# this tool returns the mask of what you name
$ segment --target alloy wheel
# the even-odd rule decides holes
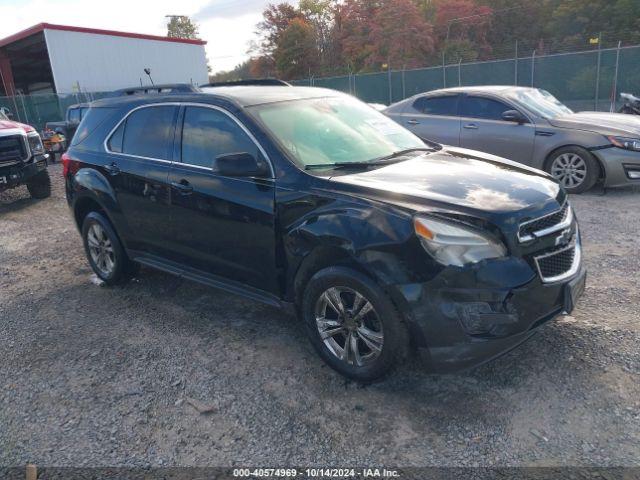
[[[316,326],[323,342],[329,351],[340,360],[350,365],[361,367],[372,363],[380,356],[384,343],[384,336],[381,322],[375,309],[370,301],[359,292],[353,289],[345,287],[332,287],[323,292],[316,302],[315,311]]]
[[[564,153],[555,158],[551,167],[551,175],[557,180],[566,188],[576,188],[584,182],[587,176],[587,165],[582,157],[574,153]]]
[[[113,246],[104,229],[98,223],[92,224],[87,233],[87,241],[90,255],[96,267],[104,277],[108,277],[113,273],[116,263]]]

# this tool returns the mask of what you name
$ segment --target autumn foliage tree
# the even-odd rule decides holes
[[[521,55],[550,48],[587,45],[588,39],[604,31],[606,36],[623,34],[631,42],[640,42],[640,0],[300,0],[296,5],[285,2],[270,5],[263,11],[263,19],[257,26],[257,39],[251,51],[253,56],[249,63],[238,66],[238,71],[249,72],[251,76],[278,76],[285,79],[302,77],[378,71],[385,65],[395,69],[441,64],[443,57],[448,64],[493,58],[510,58],[514,53],[515,41],[519,42]]]
[[[390,67],[406,67],[411,68],[424,65],[425,59],[434,52],[433,28],[420,14],[418,7],[410,0],[382,0],[375,13],[371,27],[369,52],[367,58],[367,66],[378,67],[385,63]]]
[[[477,4],[475,0],[434,0],[435,10],[434,23],[446,32],[437,46],[438,50],[445,53],[446,57],[454,61],[461,59],[466,61],[475,60],[480,57],[488,55],[491,51],[491,46],[487,41],[487,32],[491,29],[492,10],[489,6]]]
[[[376,3],[369,0],[345,0],[343,3],[336,6],[336,34],[337,44],[341,50],[342,55],[348,67],[349,71],[360,71],[369,63],[368,60],[371,53],[371,41],[372,29],[376,13]]]
[[[284,78],[294,78],[304,76],[308,76],[310,72],[316,65],[318,61],[318,52],[314,28],[305,20],[301,18],[294,18],[289,24],[285,30],[283,31],[273,55],[277,72]]]

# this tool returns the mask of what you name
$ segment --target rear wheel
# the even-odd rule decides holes
[[[86,255],[95,274],[108,285],[115,285],[126,281],[135,270],[124,249],[115,231],[108,220],[101,214],[97,212],[90,212],[83,221],[82,234]]]
[[[312,277],[303,294],[302,312],[310,340],[322,358],[333,368],[346,377],[365,382],[374,380],[384,375],[405,358],[408,350],[408,336],[400,315],[386,293],[373,281],[358,272],[342,267],[332,267],[321,271]]]
[[[598,180],[599,168],[596,160],[590,152],[583,148],[575,146],[560,149],[553,153],[548,162],[547,170],[564,188],[569,193],[582,193],[592,188]]]
[[[49,197],[51,194],[51,182],[49,174],[46,169],[40,172],[29,179],[26,183],[27,188],[32,198],[39,199],[43,199]]]

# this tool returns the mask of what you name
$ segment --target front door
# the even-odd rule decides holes
[[[460,146],[466,148],[492,154],[525,164],[531,164],[535,137],[535,125],[531,123],[519,124],[514,122],[502,120],[502,114],[506,111],[515,109],[514,107],[494,99],[478,96],[463,96],[460,112],[461,114]]]
[[[181,113],[181,135],[180,162],[173,163],[169,177],[171,188],[171,234],[176,245],[175,260],[194,269],[273,293],[278,293],[276,277],[275,244],[275,184],[273,178],[249,178],[227,177],[216,174],[212,169],[215,158],[225,154],[247,152],[257,157],[265,155],[237,120],[224,110],[210,106],[186,106]]]

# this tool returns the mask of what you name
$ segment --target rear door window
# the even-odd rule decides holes
[[[461,115],[464,117],[491,120],[502,120],[502,114],[506,111],[513,110],[513,107],[499,101],[484,97],[470,96],[466,96],[462,102]]]
[[[126,154],[154,159],[170,160],[173,146],[175,120],[177,112],[177,106],[166,105],[162,106],[145,107],[135,111],[128,116],[122,132],[121,152]],[[117,152],[120,132],[118,128],[109,141],[112,151]]]
[[[457,116],[458,110],[458,95],[445,95],[447,96],[425,97],[421,97],[416,100],[413,105],[413,108],[424,114],[429,115],[452,116]]]

